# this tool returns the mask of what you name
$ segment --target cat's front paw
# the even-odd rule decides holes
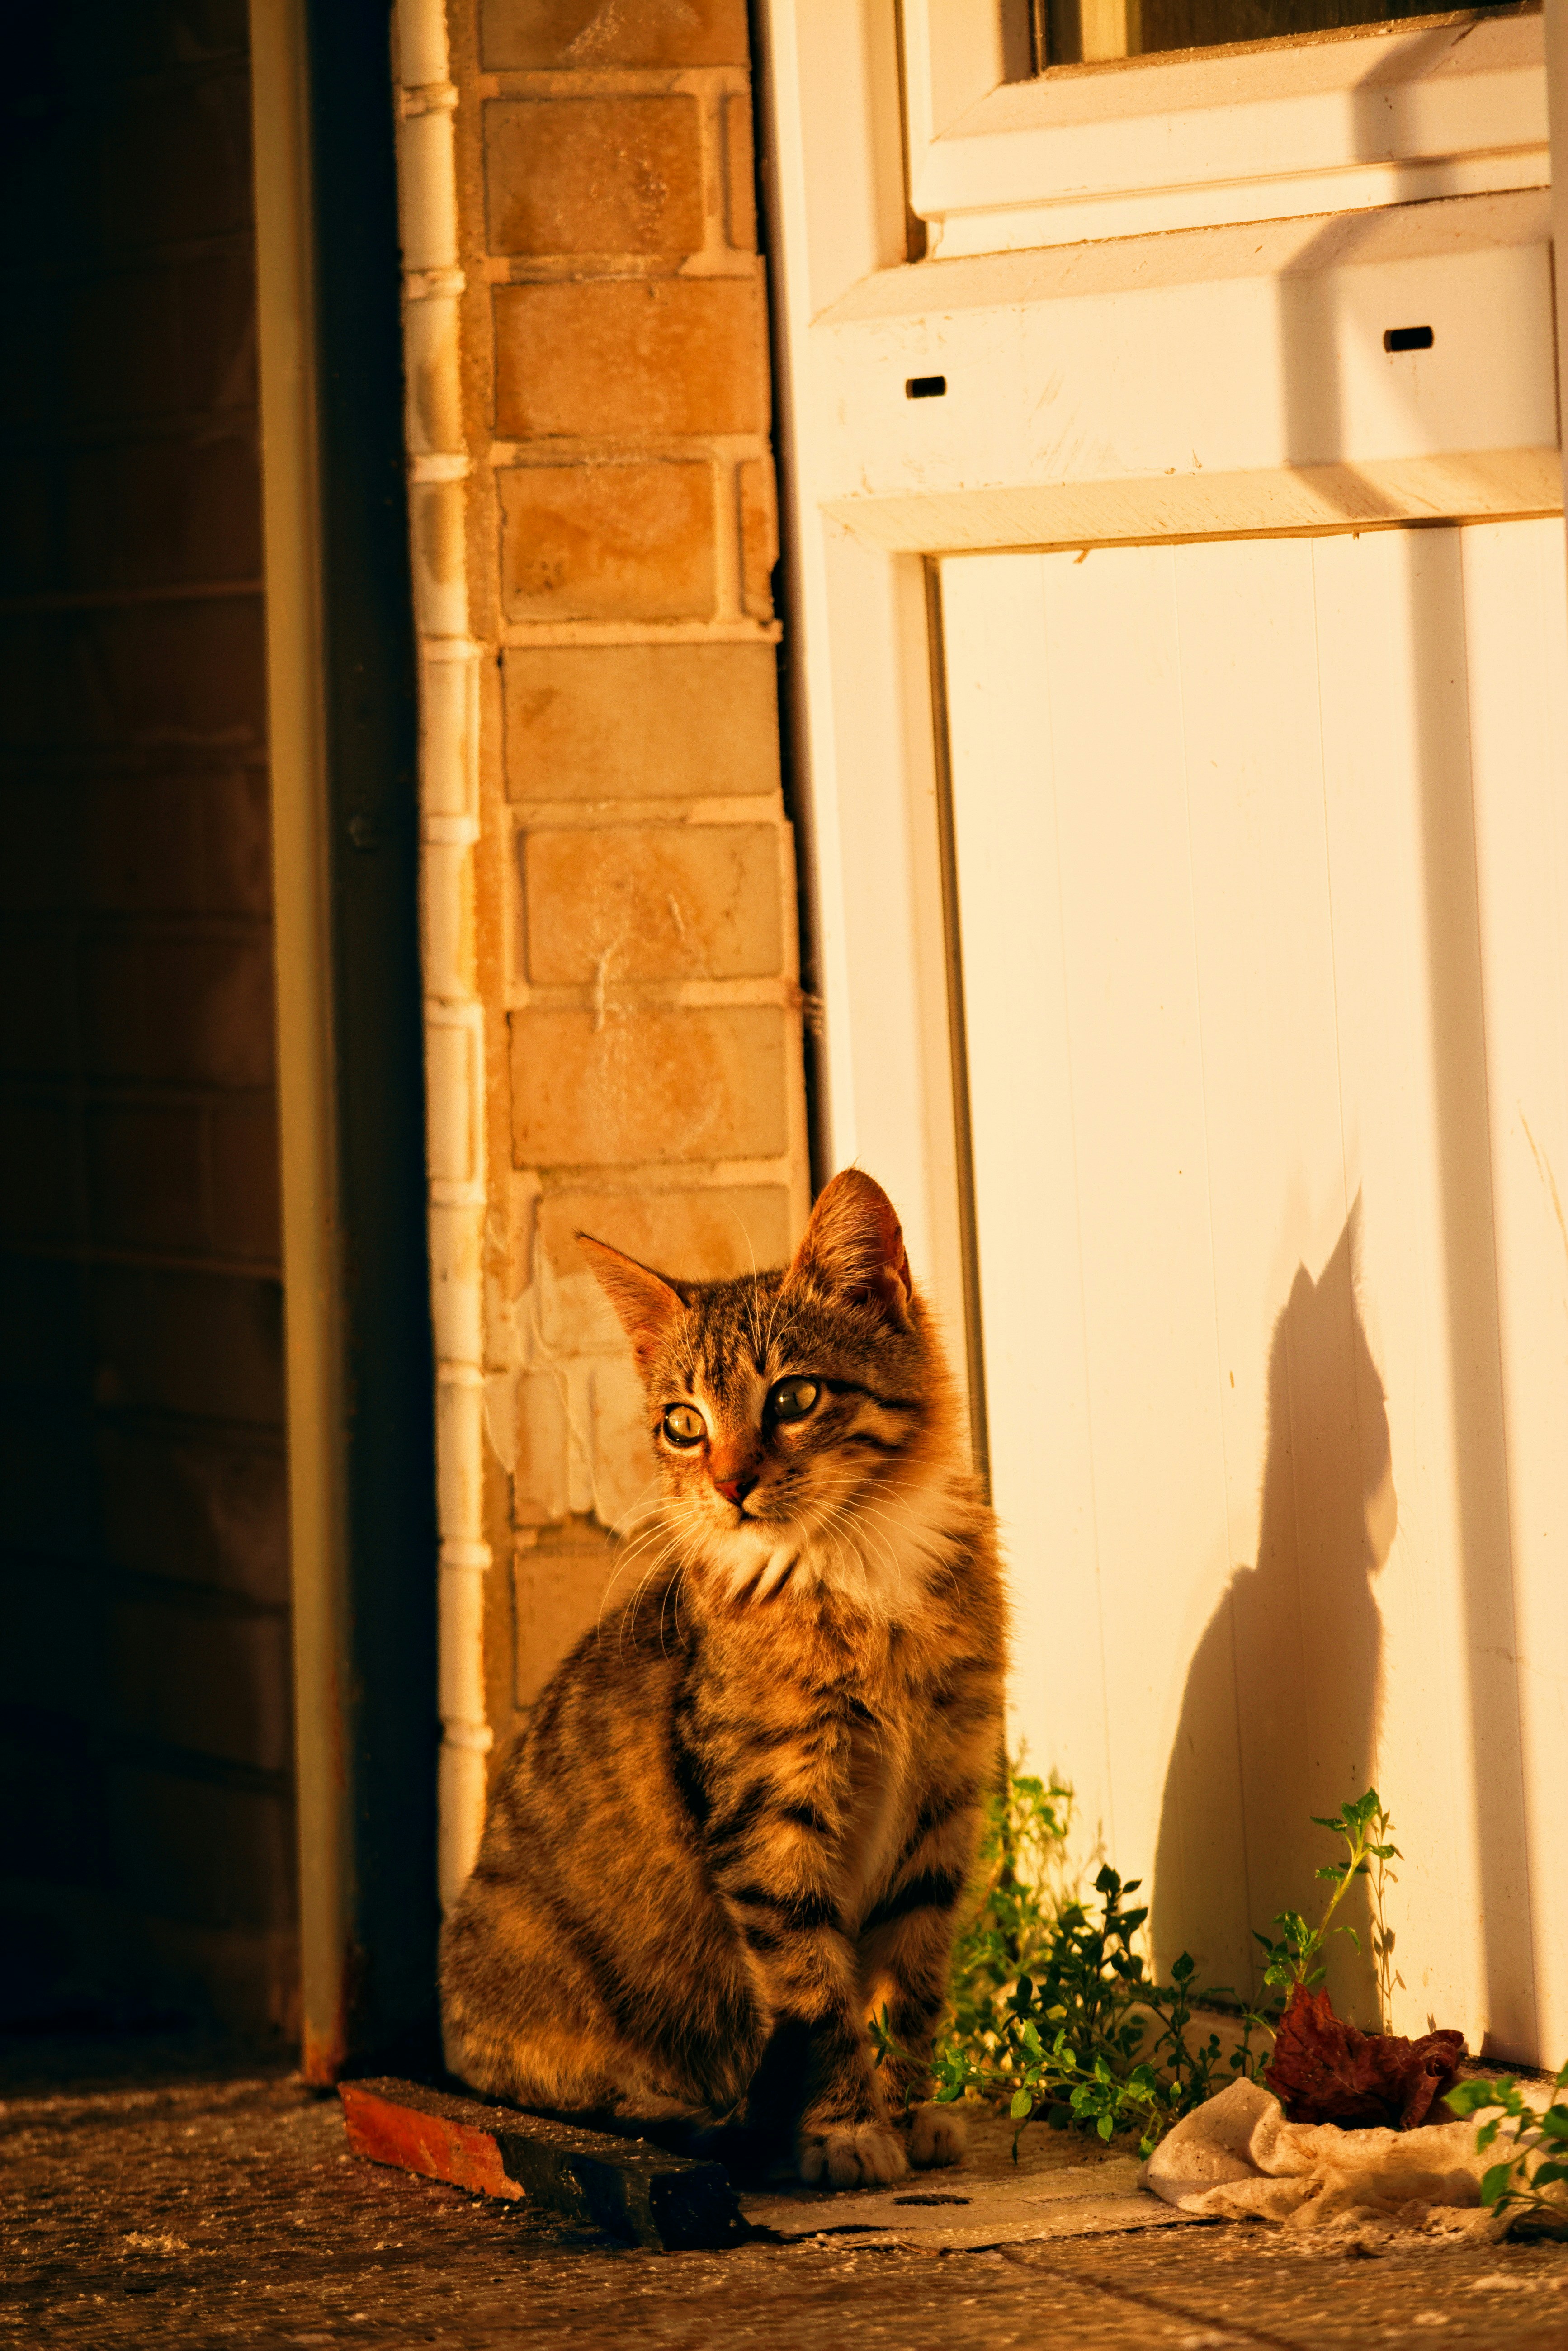
[[[899,2135],[881,2122],[862,2122],[803,2132],[800,2137],[798,2166],[800,2179],[808,2184],[825,2184],[836,2188],[853,2188],[889,2183],[905,2176],[909,2166],[904,2146]]]
[[[910,2164],[918,2168],[943,2168],[961,2163],[967,2140],[965,2122],[951,2105],[926,2102],[911,2108],[904,2126],[905,2145]]]

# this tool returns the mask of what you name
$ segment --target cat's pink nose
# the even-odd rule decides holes
[[[756,1477],[741,1476],[727,1479],[715,1479],[713,1482],[716,1489],[724,1499],[738,1507],[743,1503],[745,1497],[756,1487]]]

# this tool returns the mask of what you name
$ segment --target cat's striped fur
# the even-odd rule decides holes
[[[563,1664],[496,1777],[477,1865],[444,1929],[441,1981],[448,2064],[476,2088],[533,2105],[607,2119],[793,2130],[801,2176],[851,2185],[959,2158],[962,2136],[952,2110],[925,2104],[932,2032],[944,1999],[955,1917],[973,1861],[982,1792],[998,1758],[1005,1623],[993,1522],[972,1475],[956,1395],[884,1193],[852,1169],[828,1185],[789,1269],[710,1284],[667,1280],[596,1241],[583,1244],[630,1336],[643,1375],[664,1500],[632,1557],[643,1583]],[[874,2069],[865,2023],[884,2004],[910,2065]]]

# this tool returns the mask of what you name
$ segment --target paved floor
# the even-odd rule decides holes
[[[521,2210],[361,2162],[346,2153],[339,2106],[278,2076],[165,2080],[163,2087],[10,2095],[0,2108],[0,2346],[790,2346],[793,2351],[925,2351],[925,2346],[1176,2346],[1178,2351],[1315,2351],[1339,2346],[1441,2346],[1454,2351],[1568,2351],[1568,2244],[1463,2251],[1417,2243],[1356,2259],[1256,2227],[1193,2225],[985,2251],[873,2250],[831,2233],[801,2244],[753,2243],[724,2254],[646,2255],[540,2224]]]

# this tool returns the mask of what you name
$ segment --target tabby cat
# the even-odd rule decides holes
[[[973,1478],[958,1402],[889,1199],[867,1175],[851,1168],[827,1185],[789,1268],[706,1284],[665,1278],[586,1235],[579,1239],[632,1343],[664,1490],[637,1589],[561,1666],[496,1776],[477,1864],[444,1930],[443,2021],[449,2067],[483,2093],[619,2126],[727,2127],[758,2147],[789,2142],[802,2179],[852,2186],[961,2158],[958,2116],[928,2102],[930,2052],[987,1784],[999,1753],[1005,1609],[992,1519]],[[876,2067],[865,2025],[884,2005],[904,2058]]]

